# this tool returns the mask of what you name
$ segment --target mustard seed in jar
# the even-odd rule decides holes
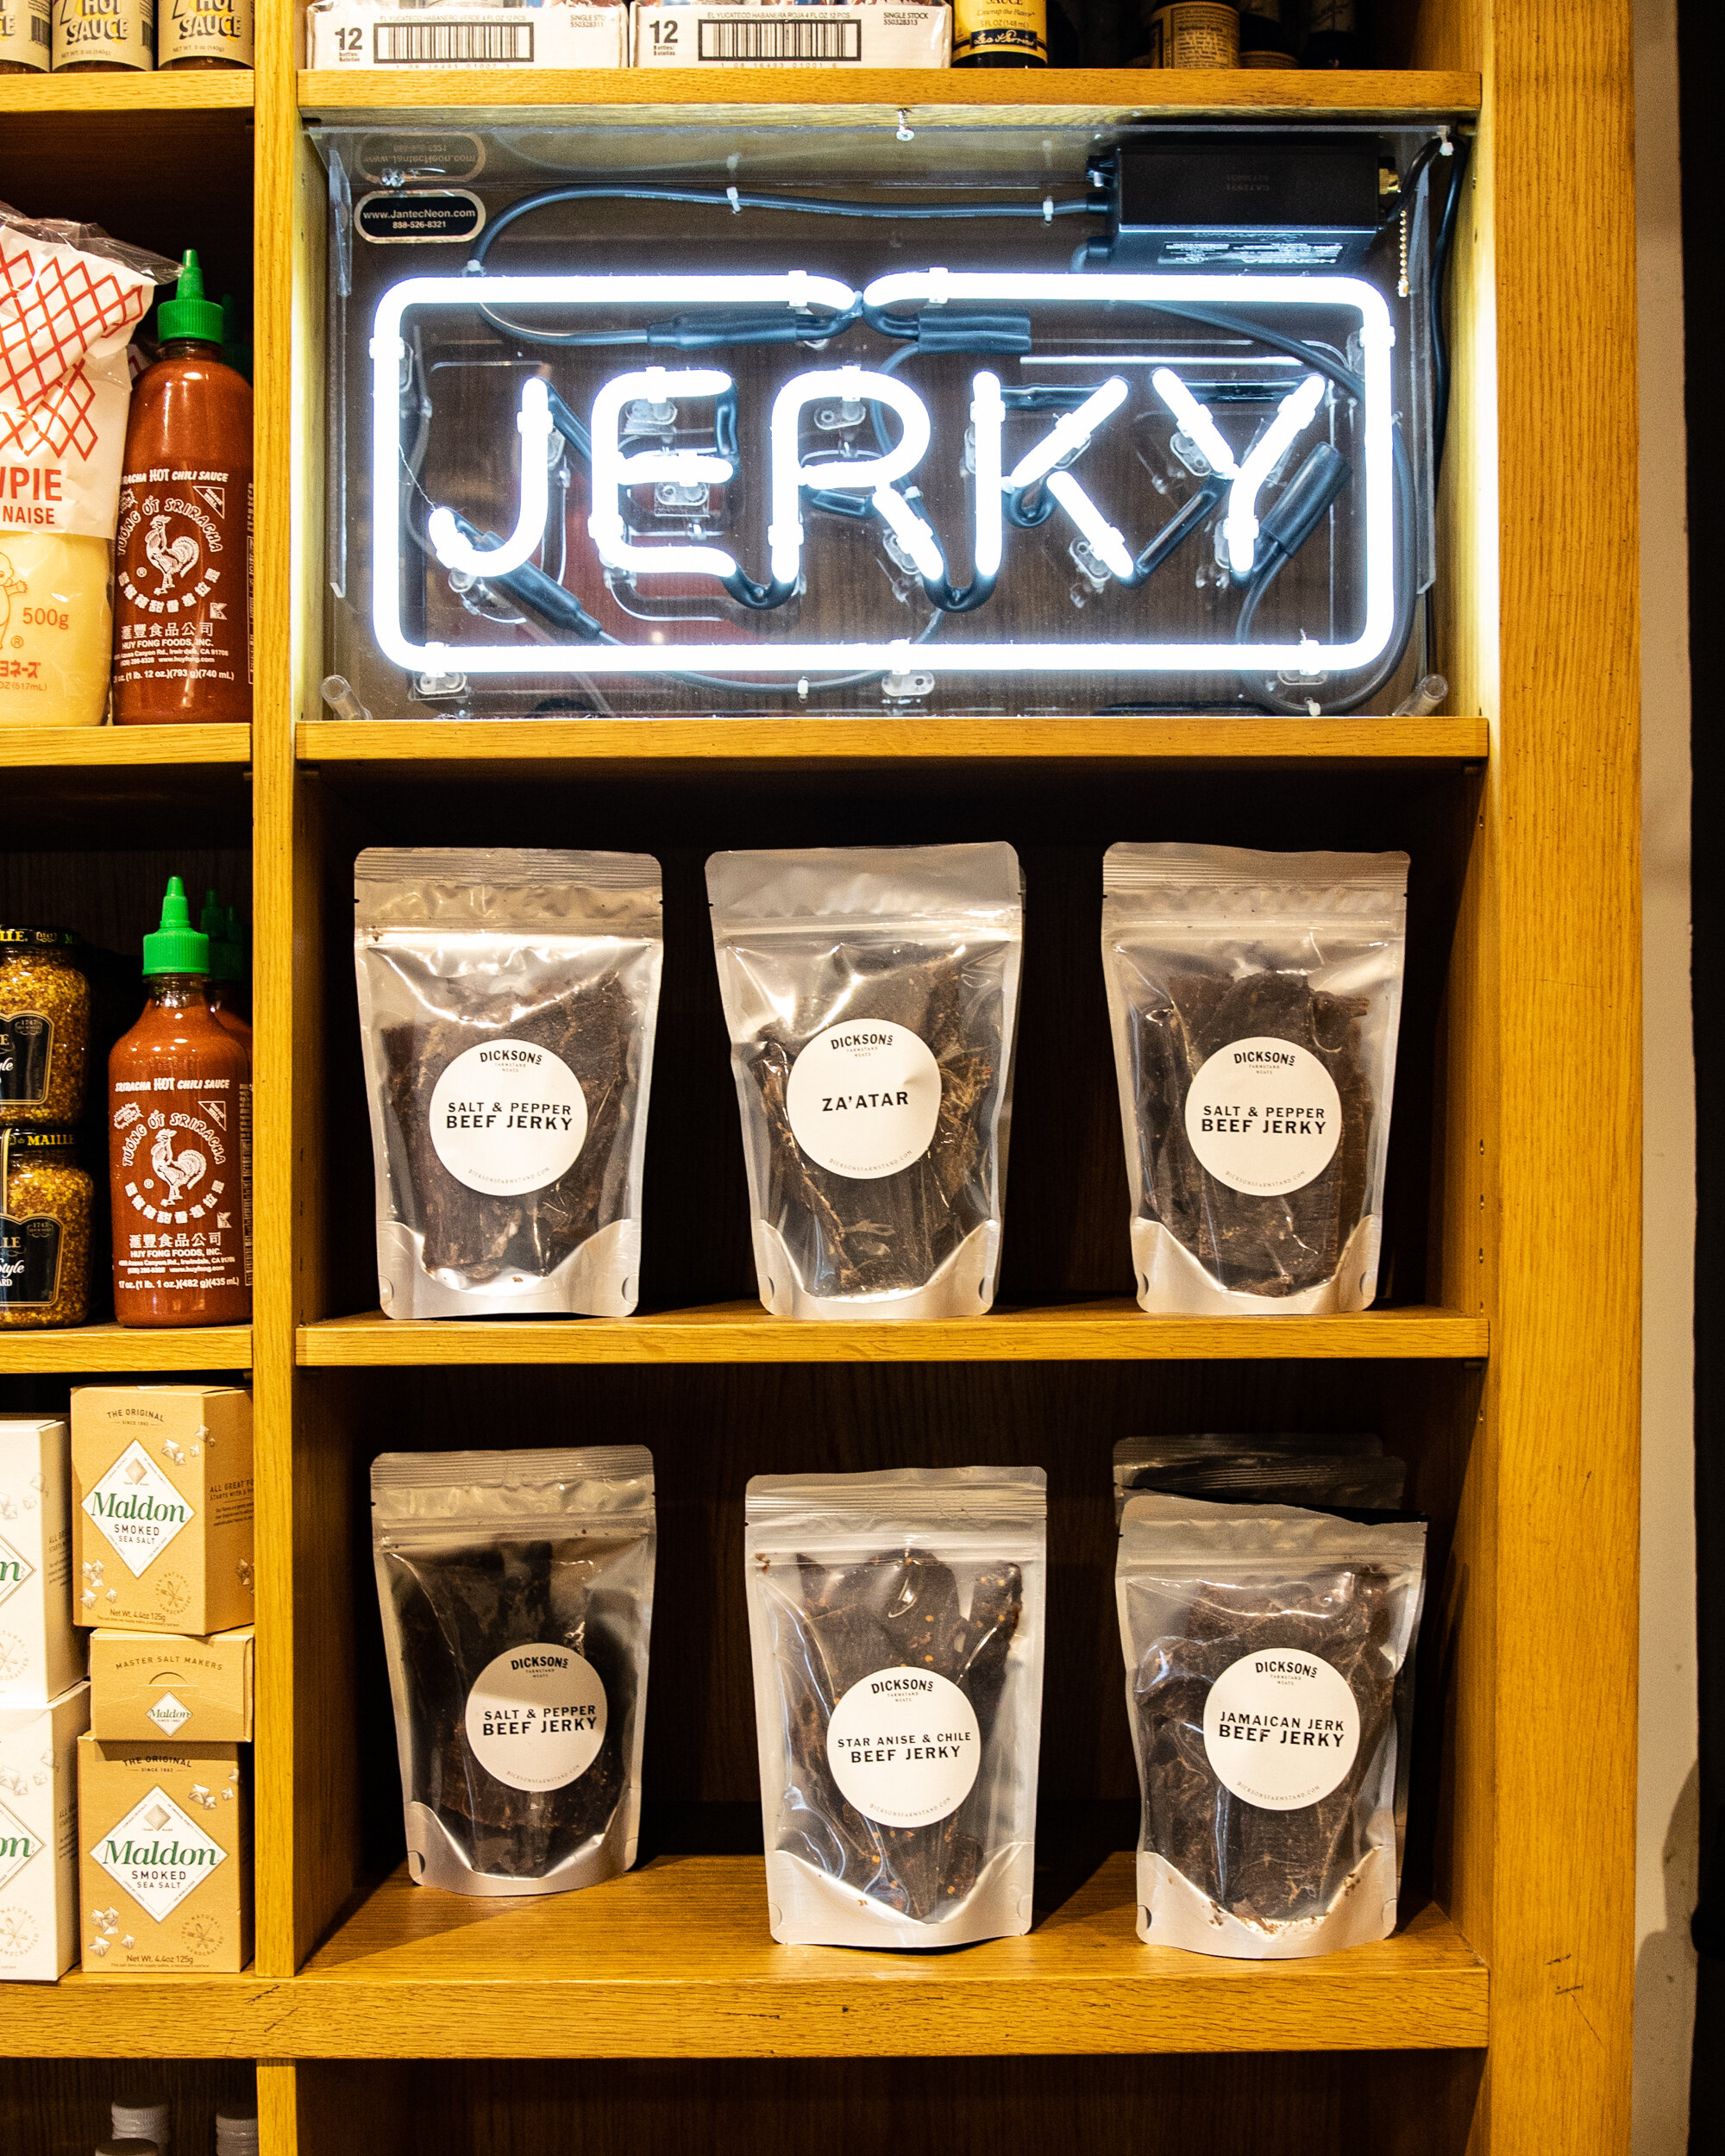
[[[74,1133],[66,1129],[0,1127],[0,1330],[81,1326],[88,1320],[94,1187],[92,1177],[77,1163]]]
[[[89,1037],[90,987],[78,956],[80,940],[73,931],[53,928],[0,926],[0,1125],[35,1124],[61,1127],[75,1124],[82,1112]]]

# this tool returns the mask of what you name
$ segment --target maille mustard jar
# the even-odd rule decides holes
[[[66,1129],[0,1125],[0,1330],[79,1326],[88,1319],[94,1185],[91,1176],[77,1163],[74,1132]]]
[[[89,1033],[90,995],[88,981],[78,957],[79,939],[73,931],[54,928],[0,926],[0,1125],[28,1123],[60,1126],[74,1125],[82,1113]]]

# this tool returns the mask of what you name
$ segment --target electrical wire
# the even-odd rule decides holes
[[[1451,371],[1448,336],[1444,314],[1448,263],[1471,144],[1469,136],[1455,137],[1452,181],[1432,248],[1430,326],[1433,374],[1433,481],[1440,471],[1446,439]]]

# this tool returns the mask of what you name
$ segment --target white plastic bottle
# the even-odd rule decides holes
[[[111,2138],[116,2141],[141,2141],[154,2147],[160,2156],[170,2156],[172,2138],[172,2108],[158,2089],[128,2089],[110,2106]]]

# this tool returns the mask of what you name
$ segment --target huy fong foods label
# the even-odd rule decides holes
[[[934,1824],[956,1811],[969,1795],[980,1769],[980,1729],[972,1705],[957,1686],[933,1670],[889,1667],[853,1683],[834,1708],[826,1734],[828,1765],[842,1796],[866,1818],[882,1826],[910,1829]]]
[[[250,1957],[249,1839],[248,1796],[237,1745],[159,1746],[110,1743],[88,1734],[78,1745],[82,1964],[86,1971],[238,1971]]]
[[[596,1671],[582,1656],[559,1645],[539,1643],[509,1650],[490,1661],[469,1692],[465,1715],[467,1739],[480,1765],[498,1780],[519,1791],[541,1792],[562,1788],[588,1771],[604,1744],[608,1716],[606,1695]]]
[[[1258,1037],[1235,1041],[1208,1058],[1190,1084],[1185,1108],[1186,1131],[1193,1150],[1204,1169],[1236,1192],[1263,1196],[1287,1194],[1311,1182],[1328,1167],[1341,1140],[1342,1116],[1339,1090],[1322,1061],[1299,1045],[1276,1037]]]
[[[246,1154],[249,1141],[250,1087],[223,1076],[115,1081],[111,1117],[116,1173],[134,1219],[132,1229],[116,1235],[116,1279],[120,1286],[141,1289],[226,1289],[249,1287],[251,1277]]]
[[[1352,1690],[1336,1668],[1320,1658],[1291,1650],[1247,1655],[1231,1664],[1213,1684],[1205,1703],[1203,1727],[1207,1757],[1218,1778],[1238,1798],[1261,1809],[1291,1812],[1320,1802],[1340,1784],[1354,1764],[1359,1741],[1359,1711]]]
[[[249,561],[253,491],[251,480],[225,469],[161,467],[122,474],[116,536],[116,682],[251,681]]]
[[[157,28],[156,64],[160,69],[178,61],[198,60],[249,67],[254,62],[253,0],[162,0]]]
[[[561,1179],[578,1157],[587,1136],[588,1111],[580,1082],[568,1064],[552,1050],[526,1041],[506,1039],[468,1048],[446,1065],[434,1088],[430,1115],[430,1131],[438,1159],[448,1172],[468,1188],[489,1195],[509,1196],[541,1189]]]
[[[53,64],[55,70],[92,65],[147,71],[154,69],[154,0],[54,0]]]
[[[73,1392],[72,1407],[75,1516],[78,1540],[74,1615],[82,1626],[117,1625],[170,1633],[204,1634],[251,1622],[254,1614],[252,1425],[249,1397],[238,1388],[85,1387]]]

